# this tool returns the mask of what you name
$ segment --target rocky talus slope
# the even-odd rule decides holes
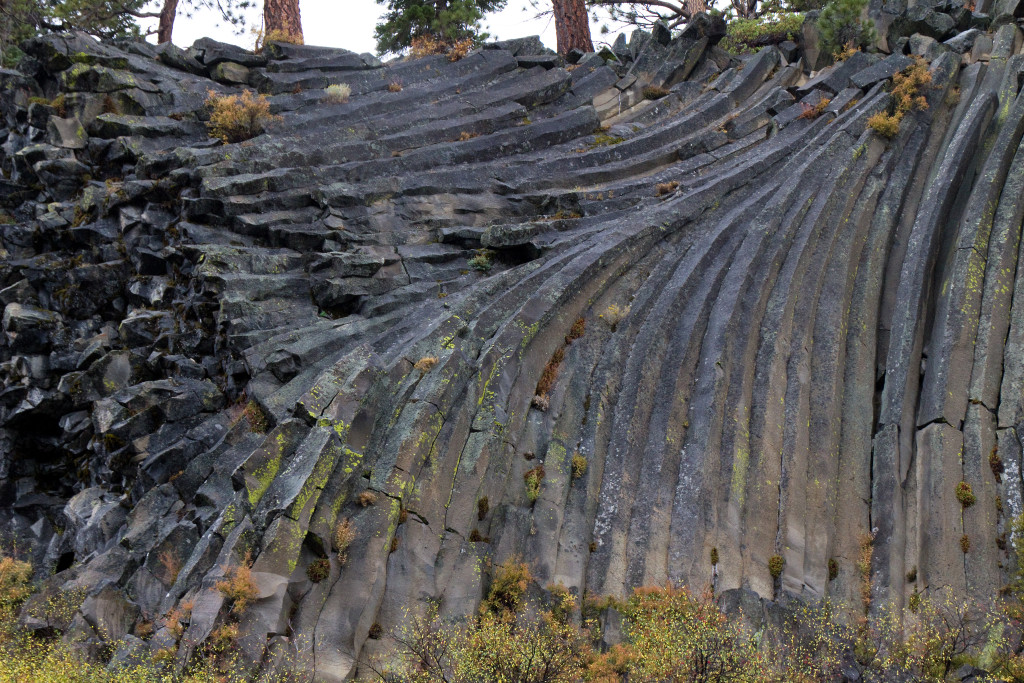
[[[69,632],[99,654],[102,640],[121,641],[119,656],[173,647],[182,666],[229,615],[217,580],[249,557],[260,594],[240,619],[239,644],[255,672],[296,656],[323,682],[354,676],[359,658],[388,650],[376,637],[431,600],[450,616],[473,613],[485,592],[491,564],[517,555],[529,561],[539,591],[553,581],[595,597],[668,581],[714,587],[749,602],[823,596],[858,604],[862,543],[874,533],[871,583],[876,603],[943,586],[989,597],[1005,582],[1007,520],[1021,511],[1020,430],[1024,410],[1024,253],[1020,248],[1024,195],[1023,37],[1005,1],[988,16],[948,5],[889,13],[882,33],[892,54],[859,54],[819,72],[810,24],[801,47],[787,42],[738,59],[723,52],[700,21],[679,37],[638,32],[603,54],[571,55],[569,65],[530,39],[494,44],[452,63],[442,56],[388,63],[344,50],[273,44],[260,56],[207,40],[188,49],[101,45],[80,34],[36,39],[18,71],[2,71],[1,205],[0,491],[6,539],[34,558],[48,596],[62,589],[83,597]],[[225,145],[207,135],[206,91],[239,92],[245,84],[266,93],[279,120],[250,142]],[[928,109],[911,111],[891,140],[866,128],[866,119],[890,105],[891,76],[913,64],[911,52],[929,60]],[[162,625],[161,614],[191,602],[183,634]],[[334,531],[347,518],[356,534],[339,554]],[[325,102],[326,85],[349,84],[347,103]],[[313,583],[308,567],[326,558],[330,575]],[[964,508],[956,494],[963,480],[977,502]],[[767,569],[776,554],[786,562],[778,580]],[[144,621],[158,626],[146,642],[135,636]],[[649,85],[669,90],[660,100],[643,99]]]

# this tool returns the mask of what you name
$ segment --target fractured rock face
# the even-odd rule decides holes
[[[142,641],[127,637],[115,656],[129,661],[147,647],[177,647],[179,665],[191,657],[234,607],[217,585],[246,560],[252,564],[253,604],[237,618],[251,667],[289,651],[325,682],[355,675],[358,658],[388,651],[370,627],[390,628],[431,601],[447,616],[473,614],[486,588],[485,564],[522,555],[541,586],[555,581],[595,596],[668,581],[725,590],[728,601],[773,611],[758,599],[826,596],[855,605],[861,589],[856,563],[867,537],[874,544],[872,583],[878,600],[904,601],[915,588],[942,585],[990,596],[1002,584],[1006,521],[1021,510],[1020,459],[1024,372],[1021,252],[1024,98],[1019,92],[1019,32],[1009,23],[987,37],[951,8],[913,10],[889,36],[932,58],[926,108],[907,113],[891,140],[871,131],[866,121],[891,104],[886,85],[912,58],[861,54],[807,77],[808,54],[792,43],[737,59],[713,45],[710,27],[636,34],[598,55],[572,55],[569,68],[530,38],[493,44],[454,63],[442,56],[389,63],[343,50],[274,43],[263,56],[207,40],[190,48],[99,45],[86,36],[45,37],[25,46],[40,66],[34,77],[4,72],[0,253],[3,340],[0,346],[0,523],[28,543],[48,591],[74,587],[87,593],[72,628],[93,646],[191,601],[191,621]],[[240,93],[239,82],[259,88],[280,118],[254,139],[227,146],[206,135],[206,92]],[[970,482],[978,504],[962,510],[954,490]],[[352,91],[346,102],[331,102],[323,89],[344,82]],[[61,90],[65,111],[27,97]]]

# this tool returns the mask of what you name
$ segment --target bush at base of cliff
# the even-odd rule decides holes
[[[36,588],[31,581],[32,573],[30,564],[0,555],[0,683],[242,683],[248,679],[248,668],[240,665],[235,647],[239,628],[234,624],[226,624],[216,629],[183,673],[174,673],[167,664],[177,658],[177,648],[173,646],[163,648],[129,663],[118,665],[84,658],[84,649],[64,641],[64,636],[85,596],[85,591],[60,592],[34,605],[25,601]],[[50,628],[31,632],[18,624],[19,611],[26,611],[33,617],[48,624]],[[280,675],[271,675],[267,680],[277,683],[300,680],[294,676],[298,668],[287,658]],[[104,649],[108,654],[116,652],[126,641],[118,640],[104,642]],[[152,630],[152,623],[140,622],[134,631],[140,636]]]
[[[622,608],[626,641],[611,657],[631,680],[671,680],[754,681],[767,668],[760,658],[755,634],[744,631],[739,620],[731,620],[720,610],[712,595],[696,596],[687,589],[668,586],[637,588]]]

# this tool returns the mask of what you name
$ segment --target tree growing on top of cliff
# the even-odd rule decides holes
[[[237,29],[243,28],[245,24],[244,11],[256,5],[250,0],[163,0],[159,17],[157,32],[157,43],[171,42],[174,24],[179,8],[183,9],[186,16],[191,16],[194,11],[200,9],[206,9],[220,14],[221,20]]]
[[[822,10],[818,18],[818,25],[821,35],[823,48],[833,53],[837,53],[847,47],[858,48],[865,47],[875,40],[876,34],[872,20],[862,20],[862,15],[868,4],[868,0],[831,0]]]
[[[0,57],[5,65],[13,65],[21,55],[18,45],[25,40],[49,32],[81,31],[101,39],[136,38],[155,33],[161,43],[171,41],[174,22],[180,5],[189,16],[193,11],[203,8],[218,12],[222,20],[236,27],[244,26],[243,11],[253,6],[253,0],[163,0],[159,12],[150,11],[147,7],[152,0],[0,0]],[[143,31],[139,24],[140,19],[159,19],[155,30]]]
[[[599,8],[607,11],[609,19],[620,24],[636,26],[650,31],[656,23],[662,23],[671,29],[685,24],[696,14],[710,10],[710,3],[703,0],[652,0],[640,2],[624,2],[620,0],[586,0],[589,8]],[[746,0],[736,0],[744,4]]]
[[[426,38],[436,41],[451,44],[467,39],[478,41],[486,39],[487,34],[481,32],[480,22],[486,13],[502,9],[508,0],[377,0],[378,4],[386,5],[387,9],[382,21],[375,29],[378,53],[401,53],[412,45],[414,40]]]
[[[274,40],[299,44],[303,44],[304,40],[300,13],[299,0],[264,0],[264,42]]]
[[[17,46],[24,40],[44,33],[79,30],[101,39],[130,38],[143,35],[138,23],[138,19],[157,18],[160,14],[143,10],[149,0],[0,0],[0,57],[5,65],[12,65],[20,58],[21,53]]]
[[[557,50],[559,54],[565,54],[574,49],[579,49],[585,52],[590,52],[594,50],[591,37],[588,12],[584,0],[552,0],[556,28]]]

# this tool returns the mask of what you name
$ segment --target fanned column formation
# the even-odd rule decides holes
[[[568,64],[531,39],[489,44],[455,62],[442,55],[388,63],[343,50],[271,43],[262,55],[206,40],[190,48],[102,45],[80,34],[34,39],[20,71],[0,71],[4,118],[0,284],[4,339],[0,352],[0,520],[40,567],[54,568],[38,601],[63,590],[84,592],[68,633],[88,643],[128,639],[142,621],[159,625],[143,648],[171,651],[184,666],[233,609],[223,582],[248,563],[259,595],[237,618],[244,659],[268,671],[297,656],[324,682],[354,676],[359,660],[388,651],[381,634],[432,603],[447,617],[474,614],[485,592],[491,565],[516,556],[528,561],[538,590],[559,581],[581,596],[624,596],[632,587],[669,582],[730,592],[739,601],[831,598],[858,609],[866,588],[874,606],[942,587],[990,597],[1007,581],[1009,520],[1021,512],[1021,424],[1024,419],[1024,252],[1020,250],[1024,181],[1021,31],[1011,22],[986,35],[975,27],[943,43],[912,38],[890,55],[860,53],[808,76],[804,54],[785,44],[740,57],[727,55],[696,22],[675,39],[644,34]],[[205,99],[250,87],[266,95],[276,121],[252,140],[226,145],[207,135]],[[898,105],[894,81],[916,69],[929,77],[891,138],[867,123]],[[171,625],[160,617],[185,605],[191,614]],[[347,100],[330,100],[324,89],[347,84]]]

